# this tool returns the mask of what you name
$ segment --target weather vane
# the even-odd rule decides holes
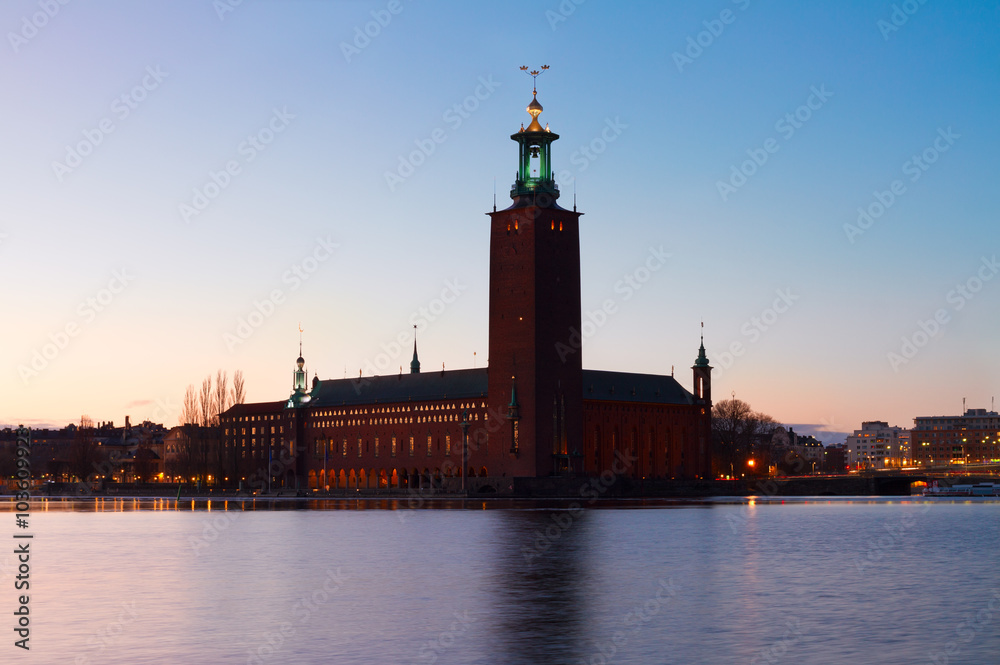
[[[549,69],[549,65],[544,65],[538,70],[531,70],[530,72],[528,66],[521,66],[520,70],[525,72],[533,78],[533,94],[537,94],[537,86],[536,84],[538,76]]]

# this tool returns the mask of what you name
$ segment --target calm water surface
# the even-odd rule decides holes
[[[36,506],[32,515],[31,652],[14,649],[9,626],[0,662],[97,664],[390,663],[520,664],[865,663],[1000,663],[1000,502],[825,501],[617,505],[576,512],[554,509],[555,504],[448,504],[452,509],[365,510],[243,510],[231,503],[228,511],[190,510],[190,504],[106,501],[103,510],[58,510]],[[0,607],[10,626],[15,599],[10,554],[0,555]],[[13,514],[0,512],[0,519],[13,529]]]

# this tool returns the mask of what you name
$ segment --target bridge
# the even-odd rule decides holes
[[[997,476],[962,473],[951,466],[943,469],[871,472],[836,475],[811,475],[756,479],[748,480],[747,485],[750,494],[770,496],[910,496],[913,482],[927,482],[937,479],[943,486],[964,483],[997,482]],[[987,470],[976,468],[979,472]]]

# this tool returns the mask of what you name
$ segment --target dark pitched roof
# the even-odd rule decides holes
[[[251,403],[240,404],[234,405],[220,415],[228,417],[235,417],[248,415],[271,414],[279,412],[285,407],[287,400],[273,402]]]
[[[321,380],[310,393],[311,399],[302,406],[309,408],[449,399],[467,399],[486,398],[488,393],[488,374],[485,368],[327,380]],[[686,405],[693,404],[693,395],[686,390],[671,376],[628,373],[585,369],[583,373],[583,396],[585,400]],[[241,416],[281,412],[287,405],[287,399],[275,402],[235,405],[225,412],[224,416]]]
[[[350,404],[358,404],[474,398],[487,397],[488,381],[487,369],[483,368],[380,376],[320,381],[318,387],[311,392],[311,399],[305,406],[312,407],[338,406]]]
[[[583,370],[584,400],[591,400],[623,402],[692,405],[695,397],[680,385],[672,376],[655,375],[596,370]]]

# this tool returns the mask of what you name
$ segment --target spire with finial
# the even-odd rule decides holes
[[[703,331],[704,327],[704,323],[702,320],[701,325],[702,330],[701,337],[701,342],[699,350],[699,354],[696,360],[695,365],[697,367],[707,367],[709,364],[709,360],[707,359],[706,352],[704,345],[704,338]]]
[[[519,417],[519,407],[517,395],[516,380],[516,376],[512,376],[511,397],[508,406],[507,418],[511,420],[518,419]]]
[[[302,349],[302,333],[304,332],[301,326],[301,323],[299,323],[298,327],[300,335],[300,345],[299,343],[300,349],[299,356],[297,360],[298,369],[302,369],[304,362],[303,354]]]
[[[519,143],[519,167],[511,193],[511,198],[523,205],[536,205],[535,197],[539,190],[547,194],[553,202],[558,196],[558,189],[552,174],[551,143],[560,137],[547,126],[543,127],[537,118],[544,109],[537,99],[537,77],[549,69],[548,64],[532,70],[525,66],[520,66],[521,70],[533,78],[533,98],[526,109],[532,119],[527,128],[522,124],[521,129],[510,137]]]
[[[414,325],[414,341],[413,356],[410,365],[410,370],[411,374],[415,374],[420,373],[420,363],[418,357],[417,349],[416,330],[418,326]]]
[[[547,131],[547,128],[543,128],[538,121],[538,117],[543,110],[542,106],[537,100],[537,78],[540,74],[549,69],[549,65],[544,65],[538,70],[533,70],[529,71],[527,66],[522,66],[520,69],[533,77],[533,100],[528,106],[526,110],[532,117],[532,121],[524,131],[531,132],[538,132]]]
[[[299,355],[296,361],[296,368],[293,373],[293,394],[292,398],[295,405],[307,401],[305,395],[308,389],[308,382],[307,371],[305,368],[305,362],[302,353],[302,336],[303,330],[300,323],[298,327],[300,335],[300,342]]]

